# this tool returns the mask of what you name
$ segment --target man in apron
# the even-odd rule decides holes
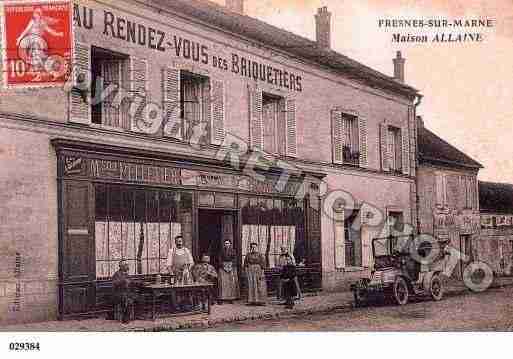
[[[194,263],[193,258],[188,248],[183,245],[183,237],[180,235],[175,238],[175,246],[169,249],[167,260],[167,267],[170,274],[175,276],[175,283],[179,286],[187,285],[192,283],[192,277],[190,273],[190,270]],[[177,299],[174,291],[171,300],[172,304],[175,309],[181,309],[177,307]],[[181,302],[179,306],[182,307]]]

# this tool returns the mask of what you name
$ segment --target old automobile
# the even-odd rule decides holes
[[[442,274],[445,258],[444,243],[421,243],[411,236],[391,237],[373,239],[372,244],[373,266],[370,277],[360,279],[350,286],[354,296],[355,306],[360,306],[368,303],[373,299],[379,298],[392,301],[399,305],[405,305],[411,296],[427,296],[436,301],[442,300],[444,291]]]

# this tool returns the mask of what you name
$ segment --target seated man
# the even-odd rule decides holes
[[[201,263],[196,264],[192,269],[192,274],[195,281],[199,283],[209,283],[214,284],[210,290],[211,295],[210,296],[210,303],[211,305],[215,302],[216,298],[216,292],[217,272],[214,267],[210,263],[210,257],[207,255],[203,255],[202,258]]]
[[[119,307],[121,311],[121,319],[123,323],[128,323],[131,318],[131,312],[137,299],[137,295],[133,293],[133,289],[138,283],[130,279],[128,274],[129,268],[128,264],[124,261],[119,261],[119,270],[112,276],[113,292],[113,303],[114,307]]]

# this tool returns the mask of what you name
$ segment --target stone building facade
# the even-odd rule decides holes
[[[330,12],[324,7],[316,14],[319,44],[244,15],[243,1],[229,1],[227,8],[205,1],[123,0],[117,1],[90,0],[73,3],[74,31],[72,86],[0,90],[1,183],[4,190],[0,208],[0,313],[1,323],[45,320],[102,313],[110,288],[109,278],[120,259],[128,259],[134,276],[149,277],[159,272],[175,234],[182,233],[196,260],[205,251],[215,255],[222,237],[232,240],[242,262],[249,242],[257,241],[267,258],[266,276],[271,289],[277,274],[273,265],[278,246],[286,246],[300,264],[302,284],[306,290],[336,290],[346,287],[347,281],[366,272],[370,265],[370,240],[382,233],[383,222],[369,223],[371,210],[417,226],[415,104],[419,93],[404,83],[404,59],[398,54],[394,77],[384,75],[330,49]],[[350,195],[332,216],[331,195],[336,189]],[[478,169],[464,167],[464,174],[475,178]],[[433,168],[425,166],[426,182],[431,182]],[[478,209],[476,196],[470,213]],[[285,172],[291,174],[283,184],[281,180]],[[429,194],[425,183],[421,196]],[[102,96],[100,103],[89,100]]]
[[[480,241],[479,200],[477,182],[478,170],[483,167],[477,162],[442,139],[425,127],[422,118],[418,117],[418,158],[419,162],[417,175],[419,226],[420,233],[431,235],[441,241],[447,242],[470,260],[479,259],[480,247]],[[452,275],[457,278],[461,278],[464,268],[463,262],[461,260]]]
[[[482,259],[489,264],[497,276],[508,276],[513,275],[513,185],[505,183],[498,183],[479,181],[479,194],[481,222]]]

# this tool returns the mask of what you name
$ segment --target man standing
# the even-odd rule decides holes
[[[193,258],[188,248],[183,245],[183,237],[179,235],[175,237],[175,247],[171,247],[169,250],[167,260],[167,268],[170,273],[175,275],[177,283],[182,284],[189,284],[184,282],[189,282],[188,277],[189,272],[190,274],[190,269],[194,263]]]

